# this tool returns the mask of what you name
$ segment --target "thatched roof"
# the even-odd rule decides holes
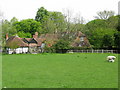
[[[9,38],[8,39],[6,42],[6,46],[8,47],[14,44],[15,44],[21,47],[25,47],[29,45],[23,41],[22,38],[21,38],[17,36],[13,36]]]

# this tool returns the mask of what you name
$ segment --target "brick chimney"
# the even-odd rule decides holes
[[[7,41],[9,37],[8,36],[8,32],[6,35],[6,39]]]
[[[35,35],[33,35],[33,38],[38,38],[38,32],[35,32]]]

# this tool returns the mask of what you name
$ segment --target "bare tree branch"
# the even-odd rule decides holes
[[[114,11],[109,11],[103,10],[105,11],[101,11],[97,12],[97,16],[94,16],[94,18],[99,19],[105,19],[105,20],[112,16],[114,16],[115,12],[114,14]]]

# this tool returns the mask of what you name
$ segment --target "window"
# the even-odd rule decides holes
[[[80,41],[84,41],[84,37],[80,37]]]

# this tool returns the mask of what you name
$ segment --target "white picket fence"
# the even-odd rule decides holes
[[[102,50],[104,49],[100,50],[96,50],[92,49],[93,50],[69,50],[66,52],[71,53],[117,53],[117,50]]]

